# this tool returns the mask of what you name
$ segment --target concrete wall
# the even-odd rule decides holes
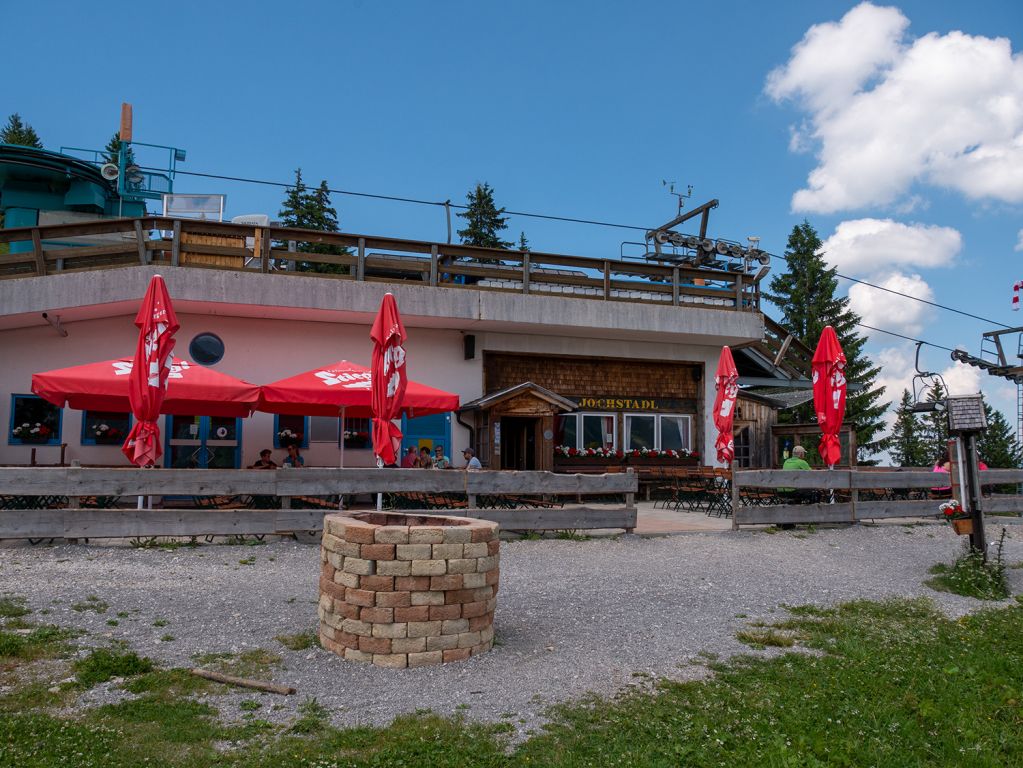
[[[408,327],[409,374],[412,379],[458,394],[465,403],[482,395],[482,354],[484,350],[698,362],[704,364],[704,445],[698,447],[704,457],[711,457],[714,438],[713,425],[706,418],[714,397],[713,374],[720,348],[715,346],[531,334],[486,332],[477,334],[476,359],[464,361],[462,331],[455,329]],[[342,359],[369,366],[371,353],[368,324],[234,317],[211,314],[178,313],[182,328],[177,335],[177,355],[189,359],[188,344],[196,334],[206,331],[217,334],[225,343],[225,357],[214,368],[259,385]],[[30,393],[31,373],[133,355],[138,334],[129,316],[121,316],[67,323],[68,337],[62,337],[47,324],[0,331],[0,426],[5,431],[0,441],[0,464],[28,464],[31,447],[7,445],[10,393]],[[125,462],[116,446],[81,446],[81,411],[64,409],[62,439],[68,445],[66,460],[78,459],[84,463],[121,465]],[[260,449],[273,446],[273,415],[256,413],[243,424],[243,466],[254,461]],[[333,444],[312,444],[305,454],[308,465],[336,466],[339,452]],[[468,443],[468,433],[453,420],[450,453],[457,466],[462,462],[457,450]],[[371,466],[371,450],[345,452],[345,466]],[[59,447],[37,446],[38,463],[57,463]],[[284,451],[275,450],[275,457],[280,461]]]

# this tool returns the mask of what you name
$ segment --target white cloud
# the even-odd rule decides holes
[[[905,40],[908,19],[896,9],[860,3],[838,22],[811,26],[785,65],[769,73],[765,90],[774,100],[795,99],[809,112],[810,128],[799,130],[789,146],[805,146],[809,140],[819,147],[817,167],[809,174],[807,187],[794,193],[791,206],[798,211],[829,212],[895,203],[918,181],[952,188],[971,198],[990,198],[1011,202],[1023,201],[1023,56],[1013,53],[1009,39],[966,35],[958,31]]]
[[[1023,229],[1020,229],[1018,233],[1018,240],[1015,246],[1014,251],[1023,251]]]
[[[981,382],[982,371],[978,368],[956,361],[941,372],[942,376],[948,389],[948,395],[963,395],[976,394],[982,390]],[[984,379],[988,378],[984,373]]]
[[[860,275],[901,267],[927,268],[949,266],[962,248],[962,235],[954,228],[919,224],[905,224],[888,219],[863,218],[841,222],[830,237],[824,241],[822,248],[826,260],[844,273]]]
[[[891,291],[929,301],[934,301],[934,294],[927,282],[917,274],[892,273],[874,283],[889,290],[887,291],[861,284],[852,284],[848,293],[851,310],[859,315],[865,324],[908,335],[919,334],[932,313],[932,308],[925,304],[908,299]]]

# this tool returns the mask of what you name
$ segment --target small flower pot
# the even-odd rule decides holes
[[[973,522],[972,518],[962,518],[960,519],[953,519],[951,522],[954,529],[957,535],[969,535],[973,534]]]

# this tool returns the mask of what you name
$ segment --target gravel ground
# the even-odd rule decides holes
[[[285,697],[240,690],[212,701],[228,721],[242,717],[239,702],[255,698],[264,703],[257,716],[284,722],[308,696],[330,709],[335,725],[386,724],[397,715],[427,708],[442,714],[462,713],[484,721],[508,720],[523,734],[542,723],[548,705],[593,691],[606,696],[649,675],[688,679],[703,674],[703,666],[690,664],[702,650],[726,656],[750,650],[734,638],[749,622],[784,615],[783,605],[828,604],[859,598],[927,595],[952,616],[981,607],[972,599],[932,591],[922,584],[932,563],[953,560],[962,545],[946,526],[886,526],[775,533],[752,531],[642,538],[502,542],[501,582],[495,626],[498,645],[489,653],[452,665],[395,671],[346,662],[319,648],[289,652],[274,637],[315,629],[319,547],[285,540],[257,547],[212,545],[168,551],[117,546],[7,546],[0,550],[0,591],[24,596],[37,614],[28,618],[88,630],[85,642],[100,644],[116,639],[166,665],[194,666],[193,655],[264,648],[284,657],[273,678],[297,687],[298,696]],[[82,695],[80,707],[109,702],[127,695],[109,683]],[[1023,560],[1023,536],[1006,541],[1006,563]],[[104,613],[72,609],[93,595],[109,605]],[[1023,592],[1023,570],[1009,570],[1013,593]],[[115,628],[106,624],[119,612],[129,612]]]

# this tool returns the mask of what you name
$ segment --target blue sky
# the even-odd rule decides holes
[[[841,270],[1011,325],[1023,323],[1010,309],[1011,284],[1023,275],[1023,45],[1023,5],[1016,0],[981,2],[905,2],[892,6],[810,0],[784,3],[414,2],[104,4],[28,3],[4,9],[5,28],[26,33],[4,36],[8,74],[0,91],[0,112],[21,112],[48,146],[102,146],[116,128],[121,101],[133,103],[137,140],[186,148],[186,170],[287,181],[300,166],[310,182],[325,178],[334,188],[458,203],[478,180],[491,183],[501,206],[521,210],[654,227],[672,217],[676,207],[661,180],[695,187],[690,206],[717,197],[710,233],[738,240],[757,234],[764,249],[781,254],[791,227],[807,217],[828,243]],[[993,325],[861,289],[855,300],[872,325],[978,353],[981,333]],[[343,230],[441,241],[446,236],[442,209],[335,195]],[[641,239],[635,231],[519,219],[511,220],[510,240],[524,230],[535,250],[615,257],[623,241]],[[176,191],[227,193],[228,215],[277,212],[283,192],[273,188],[181,176]],[[1014,410],[1014,387],[952,367],[947,353],[929,349],[923,361],[964,392],[981,387],[1000,408]],[[912,345],[874,333],[869,344],[896,399],[911,374]]]

